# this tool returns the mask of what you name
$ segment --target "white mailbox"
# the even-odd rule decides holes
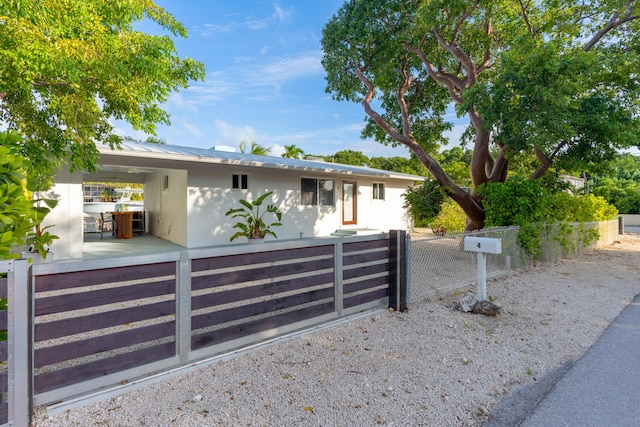
[[[464,238],[464,250],[478,253],[477,254],[477,261],[478,281],[477,285],[478,289],[478,300],[483,301],[487,299],[486,284],[486,254],[499,254],[502,252],[501,247],[501,239],[497,238],[488,238],[468,236]]]
[[[488,238],[468,236],[464,238],[464,250],[469,251],[485,253],[494,254],[499,254],[502,252],[501,247],[501,239],[497,238]]]

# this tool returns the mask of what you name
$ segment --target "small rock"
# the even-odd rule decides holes
[[[461,311],[466,312],[470,312],[478,301],[474,293],[470,292],[460,298],[459,303],[459,307]]]
[[[204,397],[200,394],[197,395],[192,398],[193,403],[194,402],[198,402],[202,400],[203,398]]]
[[[480,314],[488,316],[495,316],[500,312],[501,307],[491,302],[484,300],[486,301],[477,301],[472,307],[471,312],[475,314]]]

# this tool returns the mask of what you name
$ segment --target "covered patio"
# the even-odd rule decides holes
[[[83,241],[83,255],[82,259],[86,260],[107,258],[122,257],[170,252],[184,250],[184,247],[149,234],[139,236],[129,239],[118,239],[109,233],[105,233],[102,240],[99,233],[85,233]]]

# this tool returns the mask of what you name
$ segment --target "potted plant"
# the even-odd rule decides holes
[[[269,228],[281,225],[282,212],[276,206],[272,204],[267,205],[265,210],[261,211],[260,209],[265,199],[271,195],[273,190],[262,195],[255,200],[251,202],[242,199],[238,201],[243,207],[228,210],[225,215],[234,218],[241,218],[241,220],[232,227],[239,229],[229,240],[233,242],[236,238],[244,236],[251,242],[260,239],[264,239],[267,234],[277,238],[277,235]],[[270,213],[276,216],[276,221],[269,224],[265,223],[263,218],[266,213]]]
[[[38,254],[43,260],[47,259],[47,255],[51,255],[50,259],[53,259],[53,253],[49,251],[54,240],[60,237],[51,234],[46,230],[54,226],[52,225],[41,227],[39,224],[35,226],[35,231],[27,236],[26,242],[28,246],[28,251],[22,254],[24,257],[34,259],[34,254]]]
[[[57,200],[47,199],[42,198],[31,200],[34,204],[33,210],[34,214],[33,219],[34,223],[34,227],[33,231],[27,234],[26,243],[28,246],[28,250],[22,253],[22,257],[34,260],[47,260],[47,255],[51,255],[49,261],[53,259],[53,253],[50,251],[53,240],[60,238],[48,232],[54,225],[41,226],[45,217],[57,204]]]

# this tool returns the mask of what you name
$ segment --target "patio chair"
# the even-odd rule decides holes
[[[146,234],[145,211],[137,211],[133,213],[132,224],[132,233],[138,233],[142,235]]]
[[[103,239],[103,234],[105,230],[110,231],[111,231],[112,235],[115,235],[117,222],[116,221],[113,217],[112,215],[108,214],[107,218],[105,218],[105,215],[102,211],[100,214],[101,219],[100,224],[100,229],[101,237],[99,238]]]

